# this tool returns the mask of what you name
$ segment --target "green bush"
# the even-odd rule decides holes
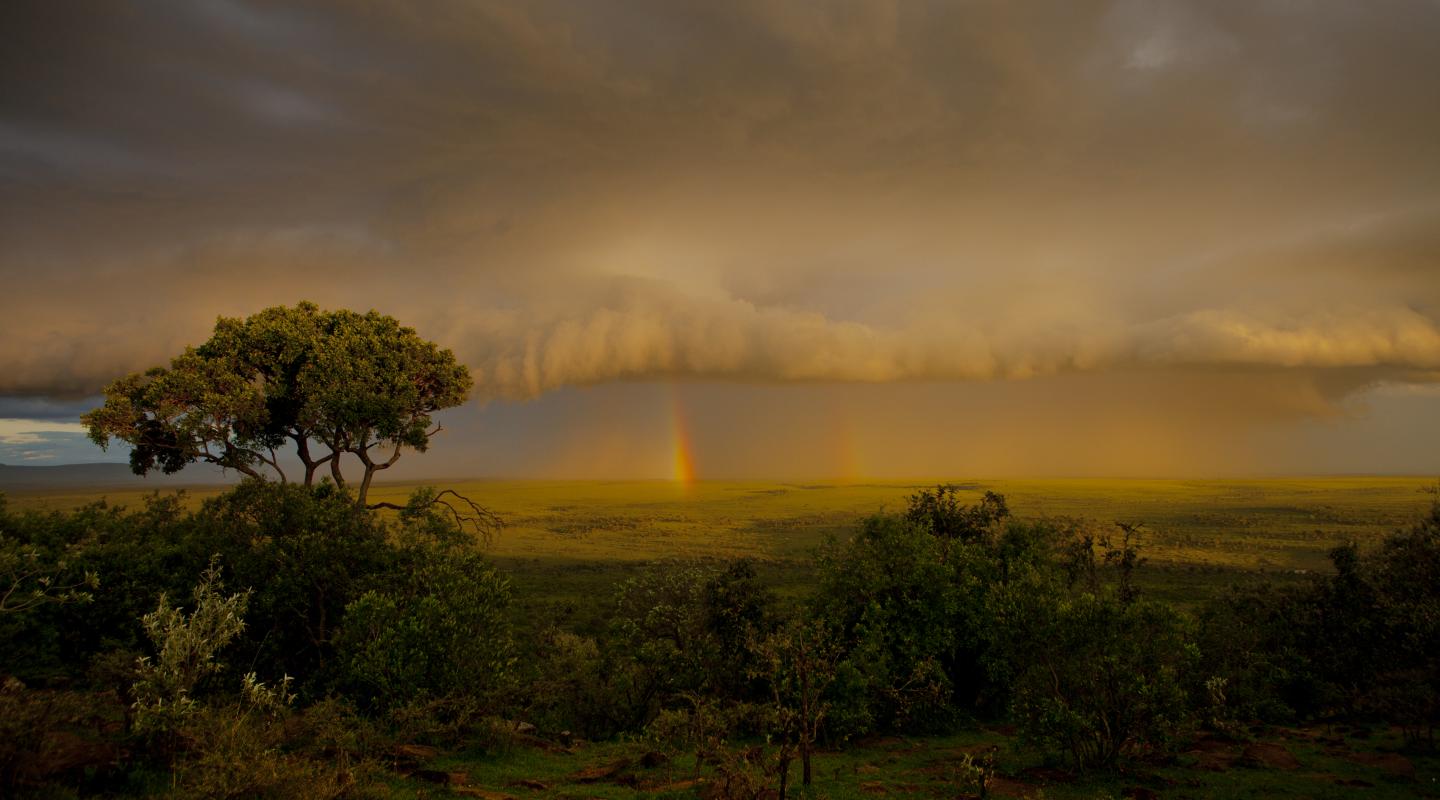
[[[419,699],[460,695],[475,696],[495,691],[509,675],[513,662],[509,623],[506,611],[510,596],[510,585],[479,554],[435,549],[418,549],[409,555],[408,571],[394,577],[389,589],[368,591],[347,607],[337,643],[340,684],[350,698],[367,708],[388,709]]]
[[[837,669],[836,701],[831,720],[837,732],[851,734],[933,720],[916,718],[942,711],[953,687],[943,664],[953,663],[963,637],[968,634],[978,603],[957,574],[957,560],[949,557],[949,543],[899,516],[877,516],[864,521],[860,531],[849,541],[827,547],[819,556],[820,582],[813,610],[834,629],[834,638],[846,647]]]
[[[1162,749],[1192,723],[1183,684],[1199,652],[1188,642],[1181,618],[1165,605],[1147,602],[1125,603],[1114,597],[1085,594],[1063,601],[1032,622],[1016,649],[1018,668],[1013,709],[1023,736],[1034,743],[1066,753],[1076,769],[1114,766],[1121,757],[1136,751]]]

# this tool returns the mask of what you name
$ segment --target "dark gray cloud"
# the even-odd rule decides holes
[[[204,337],[214,317],[302,299],[389,311],[453,348],[477,370],[485,396],[527,397],[569,385],[680,376],[775,382],[1011,379],[1074,372],[1262,370],[1333,400],[1378,381],[1428,383],[1440,368],[1440,67],[1440,6],[1419,2],[814,2],[312,2],[20,2],[0,8],[0,282],[0,395],[79,397]]]

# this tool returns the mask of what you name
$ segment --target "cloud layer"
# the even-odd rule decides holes
[[[529,398],[564,386],[681,376],[759,382],[992,380],[1075,373],[1254,370],[1286,374],[1332,398],[1373,381],[1431,384],[1440,370],[1440,55],[1440,6],[1398,2],[1003,2],[632,3],[623,14],[586,2],[246,3],[233,0],[83,4],[19,1],[0,11],[14,44],[0,54],[0,396],[81,397],[204,338],[214,318],[300,300],[388,311],[453,349],[476,370],[483,397]]]

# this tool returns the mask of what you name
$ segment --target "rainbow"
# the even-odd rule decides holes
[[[696,480],[693,446],[687,420],[679,393],[672,384],[670,388],[671,404],[671,428],[673,451],[673,479],[683,487],[690,487]]]

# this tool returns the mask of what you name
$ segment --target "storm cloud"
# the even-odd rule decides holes
[[[681,377],[778,383],[1012,380],[1072,374],[1259,372],[1333,404],[1365,385],[1432,385],[1440,374],[1440,5],[1423,2],[813,2],[308,2],[17,2],[0,8],[0,298],[0,397],[82,398],[205,337],[215,318],[301,300],[389,312],[452,349],[476,371],[481,398],[530,398],[568,386]]]

